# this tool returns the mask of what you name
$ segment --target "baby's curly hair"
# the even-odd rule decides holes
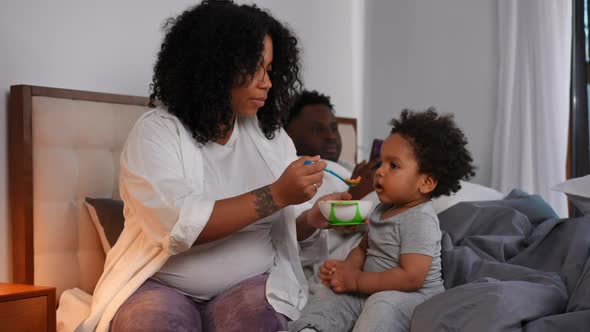
[[[413,147],[415,156],[418,163],[420,173],[432,175],[439,182],[429,197],[433,198],[457,192],[461,187],[459,180],[467,180],[475,175],[475,167],[470,153],[466,148],[467,140],[463,132],[456,125],[452,114],[439,115],[433,107],[422,112],[418,112],[406,109],[402,111],[400,118],[391,120],[392,129],[391,134],[397,133],[409,141]]]
[[[168,111],[178,117],[191,132],[196,141],[203,144],[225,136],[227,130],[231,127],[232,112],[231,105],[231,89],[237,85],[248,84],[252,79],[262,60],[263,42],[264,36],[268,34],[273,42],[273,57],[272,70],[269,74],[272,84],[264,106],[260,108],[257,114],[261,128],[267,138],[272,140],[275,131],[281,127],[286,115],[291,97],[299,91],[301,86],[297,40],[289,30],[268,13],[253,5],[237,5],[227,0],[206,0],[201,3],[185,11],[176,18],[168,19],[164,26],[165,36],[158,54],[150,87],[150,104],[153,108],[158,102],[167,107]]]

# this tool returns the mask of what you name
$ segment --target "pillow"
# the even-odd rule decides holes
[[[441,196],[433,199],[432,201],[434,210],[437,214],[458,203],[464,201],[492,201],[504,199],[504,195],[500,192],[485,186],[460,180],[461,189],[455,193],[448,196]],[[373,191],[361,199],[364,200],[368,200],[373,201],[375,207],[379,202],[378,195]]]
[[[525,215],[533,225],[537,225],[542,222],[548,219],[559,219],[559,217],[553,209],[541,196],[534,194],[529,194],[519,189],[513,189],[503,200],[493,200],[478,202],[476,203],[480,206],[502,206],[511,208]]]
[[[123,206],[123,202],[119,200],[104,198],[92,198],[86,197],[85,202],[84,202],[99,236],[105,255],[116,242],[123,229],[124,223]]]
[[[482,201],[501,200],[504,196],[502,193],[489,187],[461,180],[461,189],[455,193],[448,196],[440,196],[432,200],[434,209],[437,214],[460,202],[467,201]]]
[[[590,174],[585,176],[571,179],[556,185],[550,189],[552,190],[562,192],[566,194],[568,198],[575,207],[580,210],[583,215],[590,215]]]

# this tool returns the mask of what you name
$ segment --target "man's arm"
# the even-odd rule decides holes
[[[314,233],[317,229],[309,225],[308,220],[307,221],[309,210],[305,210],[299,217],[296,218],[296,229],[297,239],[298,241],[302,241],[306,239]]]
[[[363,161],[357,164],[350,178],[355,178],[361,175],[361,182],[356,186],[350,187],[348,191],[351,195],[353,200],[359,200],[366,196],[366,195],[374,190],[373,179],[374,174],[378,160],[374,160],[367,162],[363,160]]]

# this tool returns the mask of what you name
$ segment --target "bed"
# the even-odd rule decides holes
[[[442,233],[442,265],[446,291],[433,297],[416,307],[411,331],[586,331],[590,326],[590,215],[574,218],[560,218],[540,196],[528,194],[515,189],[502,200],[475,202],[461,202],[438,214]]]
[[[96,283],[102,272],[105,256],[99,232],[85,205],[85,197],[119,200],[118,183],[118,160],[122,146],[131,127],[139,116],[148,109],[148,98],[142,97],[24,85],[11,86],[9,116],[9,190],[12,233],[13,282],[57,287],[58,331],[70,331],[88,311],[89,302]],[[492,189],[465,182],[463,187],[456,196],[439,199],[435,203],[443,232],[443,272],[447,291],[430,299],[417,307],[412,322],[412,331],[461,331],[582,330],[590,324],[590,216],[570,220],[558,218],[540,197],[516,191],[505,197]],[[356,119],[338,118],[345,148],[341,158],[352,163],[356,162]]]

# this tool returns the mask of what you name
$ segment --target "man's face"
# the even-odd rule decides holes
[[[287,128],[287,132],[292,139],[296,148],[298,155],[305,155],[309,156],[320,155],[322,159],[334,161],[338,161],[341,152],[342,144],[337,122],[335,117],[330,108],[323,104],[311,104],[303,107],[300,113],[296,119],[292,120]]]

